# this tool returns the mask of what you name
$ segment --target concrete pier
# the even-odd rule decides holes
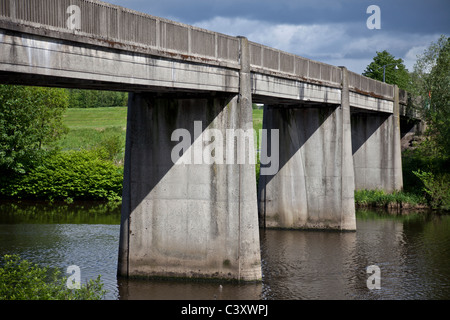
[[[347,72],[343,69],[343,87],[340,105],[270,105],[265,108],[263,123],[263,129],[279,129],[279,153],[280,171],[273,175],[261,175],[259,179],[258,196],[260,225],[269,228],[319,229],[355,230],[354,183],[352,153],[351,155],[350,116],[348,97]],[[268,141],[270,149],[270,139]]]
[[[119,274],[123,276],[143,276],[234,279],[239,280],[256,280],[261,279],[255,176],[254,166],[248,165],[190,163],[192,164],[172,163],[171,154],[178,141],[171,141],[172,132],[184,127],[198,143],[194,126],[195,121],[203,123],[204,128],[220,130],[225,135],[225,129],[239,128],[239,105],[237,96],[209,97],[200,98],[184,97],[173,98],[154,94],[130,94],[129,108],[122,215],[119,266]]]
[[[398,87],[395,85],[394,94],[394,104],[393,113],[370,113],[359,110],[353,110],[351,118],[352,142],[352,150],[354,162],[355,178],[355,186],[356,190],[366,189],[371,190],[379,189],[388,192],[392,192],[403,188],[401,153],[400,122],[399,111]]]
[[[124,183],[119,260],[119,275],[127,276],[199,278],[253,281],[261,279],[261,272],[257,210],[255,165],[248,160],[244,163],[238,163],[237,153],[242,151],[246,154],[254,153],[254,146],[252,142],[242,145],[233,141],[233,160],[230,164],[230,155],[226,149],[219,155],[219,147],[213,150],[215,162],[204,161],[204,147],[209,144],[210,138],[205,139],[203,133],[208,130],[226,137],[229,130],[239,130],[252,129],[251,93],[248,86],[242,86],[239,95],[212,93],[198,94],[186,93],[158,94],[148,93],[130,94],[129,99]],[[181,128],[186,136],[192,137],[188,150],[178,150],[177,145],[182,139],[174,134]],[[240,77],[249,83],[249,64],[243,59]],[[248,48],[247,39],[241,38],[241,49],[244,56]],[[174,160],[174,150],[181,156]],[[199,131],[198,124],[203,125]]]

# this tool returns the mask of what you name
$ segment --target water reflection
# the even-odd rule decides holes
[[[260,300],[262,296],[262,283],[256,283],[240,284],[227,282],[223,283],[219,281],[211,282],[195,282],[173,281],[155,280],[133,279],[122,279],[118,279],[120,299],[129,300],[221,300]]]
[[[264,281],[266,288],[265,297],[269,299],[346,299],[347,285],[354,280],[356,268],[354,263],[356,232],[347,232],[343,233],[335,232],[300,231],[290,230],[283,231],[277,230],[266,230],[261,232],[262,256],[263,261]]]
[[[450,299],[450,216],[420,213],[412,213],[405,216],[363,211],[357,212],[357,232],[296,231],[292,230],[260,230],[260,235],[263,279],[262,283],[241,284],[214,282],[192,282],[120,279],[116,279],[120,213],[120,207],[113,208],[105,204],[49,205],[39,205],[27,203],[1,203],[0,208],[0,255],[16,253],[33,262],[60,268],[65,271],[68,266],[74,264],[81,267],[82,282],[95,278],[100,274],[108,292],[106,299],[187,299],[191,300],[262,299],[281,299],[285,300],[314,299]],[[368,290],[366,283],[368,276],[365,269],[370,265],[378,265],[381,271],[381,290]]]

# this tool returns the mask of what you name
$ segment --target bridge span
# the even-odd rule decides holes
[[[148,276],[261,280],[259,228],[356,230],[354,190],[377,188],[392,191],[402,188],[400,137],[400,109],[406,106],[405,93],[394,86],[367,78],[346,69],[315,61],[252,42],[243,37],[233,37],[145,14],[96,0],[0,0],[0,83],[125,91],[129,92],[125,165],[118,272],[122,276]],[[265,104],[263,126],[268,131],[262,142],[261,174],[257,188],[255,181],[255,162],[237,162],[238,154],[255,155],[253,135],[247,136],[249,143],[231,142],[232,162],[217,147],[208,156],[220,161],[196,161],[196,151],[212,145],[219,135],[226,137],[230,130],[245,132],[252,130],[252,106],[253,102]],[[184,149],[182,137],[193,137]],[[185,160],[190,155],[193,163]]]

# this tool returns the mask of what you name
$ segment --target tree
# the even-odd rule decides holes
[[[435,157],[450,158],[450,37],[442,36],[437,42],[430,45],[418,59],[414,67],[414,71],[412,75],[414,93],[422,98],[419,106],[419,110],[427,125],[426,137],[428,138],[428,151],[433,152]]]
[[[128,95],[126,92],[104,91],[93,90],[73,89],[68,89],[69,95],[69,108],[87,108],[108,107],[125,106],[127,105]]]
[[[412,91],[418,98],[416,102],[418,110],[427,126],[424,136],[425,139],[421,142],[410,156],[418,160],[422,167],[413,172],[416,177],[420,179],[423,184],[423,188],[432,207],[450,209],[450,38],[442,35],[437,42],[431,44],[417,60],[412,75]]]
[[[376,80],[383,81],[383,74],[384,70],[383,66],[385,66],[385,82],[391,84],[396,84],[400,88],[409,91],[410,87],[410,76],[408,71],[403,63],[404,62],[401,58],[397,59],[391,54],[385,50],[381,52],[377,51],[377,55],[374,57],[372,62],[368,65],[363,73],[364,76],[371,78]],[[397,69],[395,68],[397,65]]]
[[[61,136],[67,132],[67,128],[62,124],[62,116],[68,105],[68,98],[67,91],[63,89],[0,85],[0,173],[3,176],[11,174],[23,173],[39,161],[45,153],[55,148],[55,143]]]

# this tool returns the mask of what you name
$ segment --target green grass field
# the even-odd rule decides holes
[[[110,127],[126,127],[127,107],[113,107],[107,108],[68,108],[64,117],[64,123],[71,129],[85,129],[90,128],[98,130]]]
[[[63,118],[64,123],[69,129],[68,134],[58,143],[63,150],[76,150],[84,148],[87,149],[96,147],[115,137],[122,140],[123,145],[125,142],[127,107],[113,107],[109,108],[73,108],[67,109],[66,113]]]
[[[127,107],[111,107],[109,108],[73,108],[67,109],[66,113],[63,118],[64,124],[69,128],[69,132],[60,142],[60,147],[64,150],[76,150],[84,148],[91,148],[96,147],[115,136],[122,140],[125,145],[125,139],[127,112]],[[262,127],[263,113],[263,109],[253,109],[253,118],[254,128],[257,134]]]

